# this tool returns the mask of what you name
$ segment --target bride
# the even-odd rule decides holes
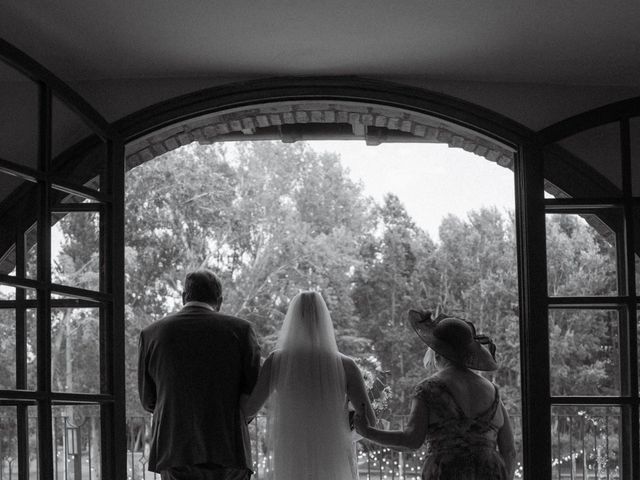
[[[366,416],[370,423],[375,423],[375,416],[369,400],[361,373],[354,360],[340,353],[337,347],[331,317],[322,296],[316,292],[303,292],[294,297],[287,312],[278,338],[277,347],[264,362],[256,386],[244,406],[246,418],[253,418],[269,396],[267,435],[273,458],[273,478],[277,480],[354,480],[358,479],[356,455],[348,418],[348,402],[352,405],[358,415]]]

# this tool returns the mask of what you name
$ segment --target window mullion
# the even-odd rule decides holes
[[[53,478],[54,469],[53,460],[52,422],[51,403],[51,319],[50,293],[51,279],[51,248],[50,183],[48,179],[51,161],[52,127],[52,96],[50,88],[41,83],[40,87],[39,144],[39,168],[45,175],[45,179],[38,181],[40,195],[38,215],[38,259],[37,263],[38,279],[42,286],[38,289],[37,342],[37,378],[38,390],[45,393],[45,399],[38,401],[38,457],[40,474],[42,478]]]
[[[15,296],[16,348],[16,389],[23,390],[27,388],[27,337],[26,320],[25,291],[21,288],[16,288]],[[17,427],[18,478],[29,478],[29,450],[28,407],[23,404],[19,404],[16,409]],[[24,235],[21,229],[16,229],[15,243],[16,247],[15,255],[16,277],[25,277],[25,252]]]
[[[630,396],[633,401],[631,406],[623,408],[622,427],[621,435],[624,440],[621,450],[623,461],[623,475],[627,478],[638,478],[640,471],[640,418],[638,396],[638,357],[637,328],[638,320],[636,296],[636,274],[635,269],[636,245],[634,228],[635,214],[632,185],[630,126],[629,118],[624,118],[620,124],[621,165],[623,188],[624,220],[624,248],[622,253],[624,260],[624,280],[628,295],[632,300],[628,301],[624,323],[619,331],[623,334],[620,339],[621,355],[621,379],[623,383],[623,393]]]
[[[520,332],[522,351],[521,359],[523,406],[523,474],[525,478],[551,478],[551,432],[550,425],[551,417],[549,367],[549,349],[546,265],[546,252],[543,162],[541,149],[536,144],[528,144],[521,147],[514,169],[516,180],[516,199],[519,287],[521,318]]]
[[[113,299],[101,308],[100,323],[101,347],[101,389],[114,395],[114,402],[101,405],[102,436],[103,454],[102,461],[102,471],[105,478],[125,478],[127,474],[126,453],[126,401],[124,360],[125,356],[124,283],[124,214],[125,153],[124,144],[118,139],[113,139],[108,144],[107,192],[114,201],[105,204],[105,213],[102,217],[100,237],[101,257],[103,261],[101,281],[101,291],[105,292]]]

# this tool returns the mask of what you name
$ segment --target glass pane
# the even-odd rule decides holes
[[[16,242],[20,237],[33,242],[34,238],[28,239],[24,232],[32,226],[37,218],[37,213],[39,193],[37,184],[24,178],[10,174],[4,171],[0,171],[0,274],[16,275]],[[25,242],[25,249],[30,246]]]
[[[72,212],[64,214],[52,214],[52,231],[51,235],[52,249],[52,278],[54,283],[91,290],[98,290],[100,282],[100,250],[99,246],[100,216],[99,212]]]
[[[612,310],[549,309],[549,340],[551,375],[551,395],[558,396],[620,395],[620,356],[618,311]]]
[[[70,192],[69,189],[64,189],[54,186],[53,196],[54,206],[57,207],[61,207],[65,205],[76,204],[80,204],[97,203],[97,200],[87,195],[75,192]]]
[[[0,300],[5,301],[11,301],[16,299],[16,288],[10,285],[0,284]]]
[[[58,159],[58,163],[54,167],[54,173],[52,179],[53,183],[74,184],[83,186],[97,191],[101,191],[101,180],[106,171],[108,156],[107,144],[94,136],[77,147],[72,149],[63,156]],[[60,197],[54,197],[54,202],[64,202],[66,195]]]
[[[0,308],[0,389],[16,389],[16,314],[15,309],[7,308]]]
[[[554,479],[608,479],[612,480],[620,478],[620,407],[568,406],[554,405],[551,411],[552,471]]]
[[[621,178],[621,163],[620,130],[619,124],[616,122],[583,131],[558,143],[560,155],[555,159],[570,173],[569,177],[559,179],[551,176],[545,176],[553,182],[557,181],[563,184],[564,188],[571,197],[587,197],[620,196],[622,187]],[[554,165],[549,165],[549,171],[545,164],[545,171],[553,172]]]
[[[18,480],[18,433],[17,410],[16,406],[0,406],[0,479]]]
[[[0,301],[9,301],[13,303],[0,308],[0,389],[35,389],[37,384],[36,361],[36,308],[24,308],[22,320],[19,314],[20,310],[15,305],[16,291],[24,292],[24,289],[19,289],[3,286],[0,290]],[[18,362],[20,341],[21,341],[24,354],[23,370],[19,370]],[[24,321],[24,330],[25,334],[18,340],[19,322]]]
[[[149,453],[147,446],[151,441],[151,431],[152,414],[133,416],[128,415],[126,420],[127,438],[127,470],[131,479],[135,480],[149,478],[150,472],[148,471]],[[263,417],[257,417],[249,426],[251,443],[254,448],[253,459],[256,468],[256,459],[263,450],[255,448],[261,443],[257,443],[263,438],[258,437],[256,433],[256,428],[252,426]],[[258,475],[251,478],[265,478]],[[257,468],[253,470],[258,472]]]
[[[616,235],[611,226],[619,225],[620,217],[617,211],[607,210],[598,215],[586,214],[546,214],[547,272],[548,291],[550,296],[595,296],[616,295],[618,291],[616,254]]]
[[[640,295],[640,255],[637,253],[640,252],[640,229],[640,209],[633,209],[633,228],[635,243],[634,248],[630,250],[634,252],[635,266],[636,295]]]
[[[24,191],[29,188],[35,185],[33,181],[9,170],[0,170],[0,211],[5,212],[5,215],[9,214],[10,207],[16,205],[20,206],[20,202],[14,200],[10,206],[8,202],[14,198],[24,198]]]
[[[65,183],[73,183],[100,191],[100,180],[106,168],[108,147],[106,143],[92,131],[77,114],[68,108],[54,97],[53,106],[53,130],[52,147],[53,151],[52,178],[55,184],[57,179]]]
[[[18,480],[18,463],[19,459],[18,452],[18,407],[12,406],[0,406],[0,480]],[[27,479],[38,480],[37,435],[37,410],[35,406],[28,406],[25,411],[27,418],[28,451],[27,454],[29,465],[27,470],[28,474]]]
[[[54,458],[57,477],[61,479],[96,480],[102,478],[100,466],[101,459],[100,410],[98,405],[52,406],[53,428],[53,438],[55,453]]]
[[[39,480],[38,449],[38,418],[37,407],[33,406],[27,407],[28,423],[28,446],[29,450],[28,454],[29,464],[29,479],[35,480]]]
[[[0,159],[7,160],[15,163],[37,169],[38,149],[38,96],[38,88],[36,84],[0,60],[0,76],[3,80],[2,89],[0,89],[0,139]]]
[[[631,158],[632,184],[632,191],[634,196],[640,196],[640,117],[630,119],[630,136]]]
[[[27,378],[27,390],[37,390],[37,311],[34,307],[26,310],[25,321],[26,319],[26,332],[27,336],[26,343],[26,356],[27,364],[26,368]]]
[[[38,227],[37,222],[31,225],[24,233],[25,249],[25,277],[29,279],[37,279],[38,273],[38,250],[37,246],[38,240]]]
[[[98,393],[100,389],[100,367],[99,308],[53,308],[52,313],[52,387],[53,391],[83,393]]]
[[[59,160],[57,157],[81,140],[87,138],[93,133],[89,127],[79,115],[78,115],[59,99],[53,95],[52,102],[52,156],[54,160],[54,165],[57,165]]]

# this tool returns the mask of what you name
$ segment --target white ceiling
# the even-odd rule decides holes
[[[437,80],[582,85],[640,86],[640,0],[481,0],[278,0],[56,0],[0,0],[0,31],[3,38],[22,49],[66,81],[110,79],[201,77],[244,77],[298,75],[422,76]]]

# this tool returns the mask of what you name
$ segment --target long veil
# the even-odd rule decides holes
[[[354,478],[354,461],[346,405],[346,385],[343,364],[337,348],[333,326],[329,312],[321,295],[315,292],[302,292],[292,300],[281,329],[271,373],[271,401],[268,410],[268,439],[273,448],[273,480],[348,480]]]

